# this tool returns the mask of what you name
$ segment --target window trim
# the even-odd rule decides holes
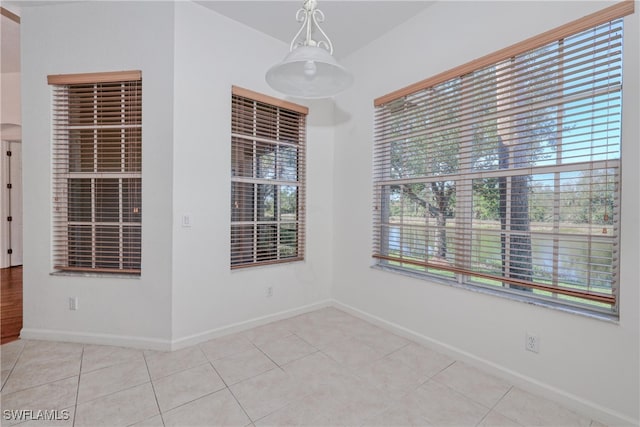
[[[258,102],[262,102],[277,107],[297,112],[304,115],[308,115],[309,111],[308,107],[267,95],[237,86],[233,85],[232,88],[232,95],[248,98]]]
[[[48,85],[61,85],[80,84],[103,83],[108,83],[122,81],[142,81],[142,72],[139,70],[132,70],[130,71],[98,72],[94,73],[63,74],[51,75],[46,76]]]
[[[375,263],[369,266],[371,269],[394,275],[399,275],[418,280],[424,280],[427,275],[429,282],[438,285],[447,286],[481,294],[493,296],[512,301],[516,301],[547,308],[562,312],[574,314],[609,322],[613,324],[619,324],[619,316],[616,314],[585,310],[581,307],[576,307],[572,305],[562,305],[549,301],[530,297],[517,292],[511,292],[506,287],[506,291],[464,282],[453,281],[444,277],[422,272],[414,272],[403,268],[390,265]]]
[[[20,16],[3,7],[0,6],[0,15],[6,17],[12,21],[20,25],[21,21],[21,20]]]
[[[631,0],[624,0],[611,6],[548,31],[479,58],[410,85],[374,99],[374,108],[394,101],[406,96],[463,75],[476,71],[492,64],[507,60],[512,57],[537,48],[579,32],[634,13],[635,2]]]

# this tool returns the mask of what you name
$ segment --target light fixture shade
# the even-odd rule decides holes
[[[290,52],[281,63],[275,65],[269,69],[266,75],[266,81],[274,89],[289,96],[304,98],[324,98],[333,96],[347,89],[354,82],[351,74],[339,64],[327,50],[321,47],[313,46],[299,46]]]

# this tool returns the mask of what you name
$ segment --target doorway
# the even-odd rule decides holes
[[[23,324],[23,264],[22,237],[23,232],[22,213],[22,162],[21,103],[20,34],[20,23],[19,10],[12,11],[0,6],[1,55],[0,62],[1,68],[0,95],[1,102],[0,153],[0,275],[1,293],[0,316],[1,342],[4,343],[18,338]]]
[[[1,214],[0,239],[0,260],[1,264],[0,275],[0,344],[18,339],[23,325],[23,293],[22,240],[22,144],[17,141],[1,141],[0,180],[0,208]]]

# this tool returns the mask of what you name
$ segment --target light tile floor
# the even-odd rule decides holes
[[[172,352],[145,351],[115,347],[54,342],[20,340],[1,346],[2,378],[2,425],[41,426],[260,426],[421,426],[595,426],[599,424],[556,403],[528,393],[466,364],[436,352],[333,308],[326,308]],[[55,421],[35,420],[24,422],[9,419],[7,410],[32,410],[32,416],[66,418]]]

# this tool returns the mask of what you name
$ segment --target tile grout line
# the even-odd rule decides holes
[[[87,370],[83,373],[87,374],[91,374],[96,372],[114,367],[120,365],[128,364],[132,363],[136,361],[134,357],[130,357],[132,358],[126,358],[122,360],[116,361],[118,362],[110,362],[110,364],[89,370]],[[144,356],[144,351],[139,349],[140,353],[139,353],[143,358]]]
[[[242,405],[233,392],[227,382],[223,377],[218,371],[214,365],[212,359],[211,361],[199,344],[198,347],[205,355],[210,365],[226,387],[222,389],[215,392],[217,392],[225,389],[226,388],[234,399],[247,418],[251,422],[248,424],[253,424],[253,420]],[[253,345],[254,345],[250,340],[246,340]],[[207,396],[214,393],[212,393],[205,395]],[[240,354],[239,352],[235,354]]]
[[[254,420],[250,417],[248,413],[235,394],[231,389],[230,387],[227,387],[227,389],[247,418],[250,422],[249,424],[254,424]]]
[[[210,365],[226,387],[218,391],[224,390],[226,388],[234,399],[247,418],[251,422],[248,424],[253,424],[253,421],[243,406],[233,392],[227,382],[223,377],[218,371],[214,365],[212,359],[211,361],[199,345],[198,347],[205,355]],[[246,340],[250,343],[255,346],[250,340]],[[239,352],[235,354],[240,354]]]
[[[427,380],[422,383],[422,384],[426,384],[429,381],[433,379],[433,378],[441,373],[455,364],[459,362],[457,359],[453,359],[453,361],[433,374],[429,376]],[[438,381],[434,380],[435,381],[439,383]],[[403,363],[402,361],[399,362]]]
[[[246,352],[253,350],[254,349],[245,350],[241,352],[235,353],[231,355],[212,360],[205,355],[209,364],[210,364],[221,379],[227,388],[251,379],[270,371],[277,369],[283,370],[280,366],[272,360],[259,348],[249,341],[256,349],[264,354],[275,366],[270,368],[265,371],[256,374],[229,384],[223,377],[215,366],[213,362],[220,360],[234,357]]]
[[[72,424],[72,427],[75,427],[76,422],[77,410],[78,402],[79,398],[80,384],[82,373],[82,365],[83,363],[85,346],[83,344],[81,353],[79,370],[78,375],[78,380],[74,408],[74,412]]]
[[[252,343],[256,349],[257,349],[274,364],[277,368],[286,373],[280,364],[279,364],[271,358],[268,354],[255,344],[252,341]]]
[[[315,353],[319,351],[319,348],[308,342],[289,329],[287,329],[290,334],[284,337],[279,338],[268,341],[263,344],[266,344],[270,342],[275,342],[279,341],[293,337],[298,339],[310,347],[314,349],[314,351],[312,351],[299,357],[293,359],[281,364],[276,362],[272,357],[268,355],[266,351],[264,351],[261,347],[254,343],[254,345],[259,350],[270,360],[277,366],[281,368],[285,365],[294,361],[299,360],[307,356]]]
[[[249,415],[247,411],[241,403],[226,381],[214,366],[213,361],[209,361],[214,370],[218,375],[221,379],[225,385],[227,389],[241,409],[250,421],[249,425],[255,425],[255,420]],[[275,365],[275,368],[272,368],[264,372],[255,375],[232,384],[233,385],[249,380],[272,370],[276,368],[280,369],[282,372],[286,373],[282,367],[274,361],[261,349],[252,341],[245,337],[250,344],[256,349],[262,353],[266,357]]]
[[[13,391],[5,394],[3,390],[3,394],[9,395],[34,389],[40,387],[41,387],[52,384],[53,383],[65,380],[72,378],[77,375],[70,375],[65,377],[52,380],[44,383],[38,384],[33,385],[28,387]]]
[[[151,382],[151,380],[139,383],[125,386],[124,388],[109,392],[103,395],[100,395],[87,400],[81,403],[82,404],[93,402],[97,400],[105,398],[124,391],[130,390],[134,388]],[[85,373],[86,375],[97,372],[98,370],[111,368],[120,365],[122,365],[129,362],[121,362],[102,368]],[[56,380],[52,382],[60,381],[61,380]],[[149,372],[148,367],[147,368],[147,372]],[[72,376],[65,378],[66,379]],[[51,384],[47,383],[45,384]]]
[[[260,417],[255,420],[252,420],[252,422],[255,426],[255,422],[258,422],[265,419],[270,416],[279,411],[289,407],[298,402],[298,400],[294,400],[294,401],[289,402],[284,406],[280,408],[274,410]]]
[[[491,408],[491,410],[495,410],[494,409],[506,396],[514,387],[511,383],[508,389],[496,402]]]
[[[157,394],[155,390],[155,388],[151,374],[148,365],[144,351],[142,353],[145,364],[149,378],[149,382],[150,382],[158,410],[162,424],[165,425],[163,414],[163,413],[159,405]]]
[[[213,363],[213,361],[209,360],[205,353],[205,357],[207,357],[207,361],[208,363],[213,369],[216,374],[221,380],[227,389],[229,388],[229,384],[227,384],[227,382],[222,376],[216,368]]]
[[[255,425],[255,422],[260,420],[290,405],[291,401],[281,408],[279,408],[268,414],[255,420],[251,418],[246,410],[237,397],[233,392],[231,388],[213,365],[213,361],[210,361],[211,365],[218,374],[227,387],[227,388],[245,414],[250,421],[249,425]],[[256,377],[277,368],[286,375],[290,375],[281,365],[277,363],[264,351],[256,344],[249,339],[246,340],[252,344],[252,345],[275,365],[276,367],[237,382],[231,385],[238,384]],[[288,362],[282,365],[286,365],[296,360],[299,360],[312,354],[319,352],[321,351],[316,347],[309,343],[308,344],[317,350],[302,357]],[[296,336],[306,343],[307,342],[296,334],[289,329],[290,335],[278,339],[282,339],[292,336]],[[277,341],[277,339],[270,341]]]
[[[4,395],[9,395],[29,390],[36,388],[45,386],[56,382],[66,380],[70,378],[77,376],[78,375],[71,375],[55,379],[44,383],[32,385],[24,388],[9,392],[10,393],[5,393],[3,389],[2,393]]]
[[[512,390],[513,386],[514,385],[510,385],[510,386],[506,392],[491,406],[489,410],[476,424],[476,426],[479,426],[487,417],[490,413],[494,411],[494,409],[507,394]],[[496,412],[508,419],[517,423],[518,425],[517,421],[513,420],[509,417],[508,417],[498,412]]]
[[[127,386],[124,388],[114,391],[108,393],[97,397],[92,398],[79,404],[85,404],[109,397],[124,391],[127,391],[132,389],[146,384],[151,383],[151,381],[146,381],[144,382]],[[70,378],[72,377],[67,377]]]
[[[462,397],[471,401],[476,404],[488,409],[488,410],[484,415],[474,426],[478,426],[493,410],[504,397],[510,392],[514,385],[509,384],[509,387],[495,403],[490,407],[463,393],[448,385],[437,380],[433,379],[438,374],[459,361],[455,360],[446,367],[442,369],[432,376],[426,381],[422,385],[426,384],[427,382],[432,381],[439,385],[447,388],[456,394]],[[516,422],[510,418],[505,416],[507,418],[512,421]]]
[[[168,377],[177,374],[182,373],[189,370],[205,365],[210,362],[207,358],[206,361],[197,364],[171,373],[157,377],[152,377],[147,365],[147,369],[149,374],[150,381],[158,380],[167,378]],[[122,362],[123,364],[128,362]],[[146,364],[146,360],[145,358],[145,362]],[[95,372],[97,371],[93,371],[91,372]]]
[[[320,351],[320,348],[311,343],[307,340],[302,337],[303,336],[298,335],[297,331],[291,331],[292,335],[296,336],[298,338],[307,344],[315,348],[319,351]]]
[[[412,342],[408,340],[407,339],[408,342],[394,350],[391,351],[385,354],[381,350],[380,353],[384,354],[382,358],[385,358],[409,346]],[[373,349],[374,350],[379,351],[379,350],[370,345],[366,342],[359,340],[365,345]],[[356,337],[354,336],[354,338],[358,338]]]
[[[198,365],[173,373],[156,379],[163,379],[168,377],[172,375],[187,371],[190,369],[198,368],[207,364],[211,365],[211,366],[225,386],[217,390],[211,391],[213,392],[206,393],[199,397],[189,400],[163,412],[160,408],[160,406],[158,403],[158,409],[160,413],[163,425],[164,425],[164,417],[162,417],[162,413],[167,413],[187,405],[205,397],[210,396],[228,388],[227,384],[207,357],[207,361]],[[152,388],[153,386],[153,380],[151,380]],[[153,392],[155,396],[155,387]],[[156,396],[156,404],[158,402]],[[200,345],[195,345],[198,347]],[[151,377],[151,374],[148,375]]]
[[[220,392],[225,390],[228,387],[223,387],[223,388],[210,392],[207,393],[203,395],[192,399],[186,402],[180,404],[172,408],[167,410],[168,411],[160,412],[166,414],[180,408],[204,398]],[[158,415],[154,415],[154,416],[148,418],[152,418]],[[164,420],[163,423],[164,425]]]
[[[0,388],[0,391],[4,391],[4,389],[9,379],[13,373],[13,372],[19,361],[19,360],[23,353],[26,347],[27,343],[25,343],[20,350],[13,365],[12,365],[11,369],[4,382]]]

